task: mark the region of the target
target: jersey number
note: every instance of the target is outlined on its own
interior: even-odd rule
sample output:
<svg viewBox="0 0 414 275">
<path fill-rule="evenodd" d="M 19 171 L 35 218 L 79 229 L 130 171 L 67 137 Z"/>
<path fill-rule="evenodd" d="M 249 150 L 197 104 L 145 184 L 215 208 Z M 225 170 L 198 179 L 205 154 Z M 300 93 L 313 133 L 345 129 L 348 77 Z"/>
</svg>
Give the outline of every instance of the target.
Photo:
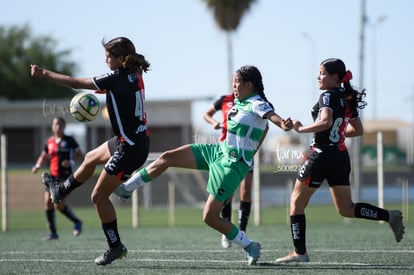
<svg viewBox="0 0 414 275">
<path fill-rule="evenodd" d="M 337 142 L 340 140 L 340 132 L 339 134 L 340 128 L 343 122 L 343 118 L 337 118 L 334 122 L 331 129 L 330 133 L 329 138 L 331 141 L 336 143 Z"/>
<path fill-rule="evenodd" d="M 136 98 L 135 115 L 135 117 L 138 117 L 141 121 L 144 120 L 144 108 L 143 99 L 140 91 L 136 91 L 138 92 L 135 92 Z"/>
</svg>

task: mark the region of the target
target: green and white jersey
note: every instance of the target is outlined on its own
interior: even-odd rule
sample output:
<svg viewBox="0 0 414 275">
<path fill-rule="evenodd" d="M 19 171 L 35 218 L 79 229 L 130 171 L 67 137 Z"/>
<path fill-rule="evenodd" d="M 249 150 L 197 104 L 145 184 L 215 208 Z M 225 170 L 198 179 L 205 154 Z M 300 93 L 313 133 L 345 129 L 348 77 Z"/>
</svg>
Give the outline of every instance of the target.
<svg viewBox="0 0 414 275">
<path fill-rule="evenodd" d="M 235 106 L 228 112 L 227 119 L 227 135 L 225 140 L 221 144 L 221 149 L 226 157 L 232 161 L 236 162 L 242 159 L 250 166 L 252 165 L 253 157 L 258 147 L 265 130 L 268 123 L 267 119 L 263 119 L 263 117 L 274 109 L 256 93 L 250 97 L 240 102 L 238 99 L 235 99 Z"/>
</svg>

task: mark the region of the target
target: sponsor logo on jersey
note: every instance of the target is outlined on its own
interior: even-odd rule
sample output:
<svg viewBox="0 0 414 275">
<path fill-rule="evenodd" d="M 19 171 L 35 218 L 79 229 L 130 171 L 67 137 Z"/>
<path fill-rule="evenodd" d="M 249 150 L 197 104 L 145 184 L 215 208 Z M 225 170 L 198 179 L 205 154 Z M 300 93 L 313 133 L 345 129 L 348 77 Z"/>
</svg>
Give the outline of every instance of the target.
<svg viewBox="0 0 414 275">
<path fill-rule="evenodd" d="M 147 129 L 147 125 L 140 125 L 137 129 L 135 133 L 137 134 L 143 132 L 145 132 Z"/>
<path fill-rule="evenodd" d="M 227 115 L 228 120 L 231 120 L 231 118 L 236 116 L 238 112 L 238 109 L 234 107 L 228 112 L 228 117 Z"/>
<path fill-rule="evenodd" d="M 330 93 L 324 93 L 324 95 L 322 97 L 323 104 L 329 106 L 330 100 Z"/>
<path fill-rule="evenodd" d="M 138 75 L 136 74 L 129 74 L 128 77 L 128 81 L 132 83 L 133 83 L 133 82 L 138 80 Z"/>
</svg>

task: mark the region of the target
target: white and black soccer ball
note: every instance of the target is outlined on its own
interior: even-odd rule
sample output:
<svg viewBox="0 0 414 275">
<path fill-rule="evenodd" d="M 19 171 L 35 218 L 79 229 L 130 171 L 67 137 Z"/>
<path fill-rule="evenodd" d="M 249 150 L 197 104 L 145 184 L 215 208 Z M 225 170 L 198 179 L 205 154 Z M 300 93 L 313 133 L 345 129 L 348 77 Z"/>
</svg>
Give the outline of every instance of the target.
<svg viewBox="0 0 414 275">
<path fill-rule="evenodd" d="M 91 121 L 95 119 L 99 113 L 100 109 L 100 103 L 98 99 L 95 95 L 91 93 L 82 92 L 75 95 L 72 99 L 70 103 L 70 111 L 73 117 L 77 120 L 81 122 L 87 122 Z"/>
</svg>

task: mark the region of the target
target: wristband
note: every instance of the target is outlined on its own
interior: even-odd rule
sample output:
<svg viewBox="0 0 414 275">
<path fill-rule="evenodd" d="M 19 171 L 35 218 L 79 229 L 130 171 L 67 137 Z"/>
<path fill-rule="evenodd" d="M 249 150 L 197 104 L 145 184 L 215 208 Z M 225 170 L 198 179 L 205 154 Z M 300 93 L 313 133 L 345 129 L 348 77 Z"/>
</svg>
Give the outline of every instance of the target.
<svg viewBox="0 0 414 275">
<path fill-rule="evenodd" d="M 37 165 L 36 163 L 34 167 L 38 169 L 42 166 L 38 164 Z"/>
</svg>

